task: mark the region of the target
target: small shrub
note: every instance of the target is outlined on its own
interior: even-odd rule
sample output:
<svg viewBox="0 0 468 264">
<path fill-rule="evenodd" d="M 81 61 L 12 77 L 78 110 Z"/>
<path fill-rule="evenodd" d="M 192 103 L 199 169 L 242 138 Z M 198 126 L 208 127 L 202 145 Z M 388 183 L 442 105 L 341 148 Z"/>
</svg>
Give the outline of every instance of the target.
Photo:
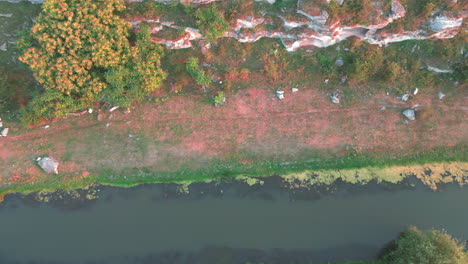
<svg viewBox="0 0 468 264">
<path fill-rule="evenodd" d="M 198 63 L 198 59 L 194 57 L 190 57 L 187 61 L 186 68 L 187 72 L 192 76 L 197 84 L 207 86 L 211 84 L 212 78 L 206 74 L 204 70 L 200 68 Z"/>
<path fill-rule="evenodd" d="M 225 97 L 224 92 L 220 91 L 222 92 L 218 92 L 218 93 L 213 99 L 214 105 L 217 106 L 225 102 Z"/>
<path fill-rule="evenodd" d="M 195 11 L 195 16 L 197 19 L 197 25 L 200 30 L 205 37 L 208 42 L 214 42 L 217 38 L 222 36 L 227 29 L 228 29 L 229 25 L 226 20 L 223 13 L 220 12 L 214 4 L 209 6 L 200 8 Z"/>
</svg>

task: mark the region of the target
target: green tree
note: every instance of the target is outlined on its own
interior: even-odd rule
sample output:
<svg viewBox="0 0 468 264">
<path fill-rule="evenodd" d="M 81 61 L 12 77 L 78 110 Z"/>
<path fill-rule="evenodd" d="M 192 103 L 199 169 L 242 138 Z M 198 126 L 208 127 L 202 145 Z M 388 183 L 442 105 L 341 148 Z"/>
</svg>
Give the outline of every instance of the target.
<svg viewBox="0 0 468 264">
<path fill-rule="evenodd" d="M 141 99 L 142 94 L 152 91 L 157 88 L 165 77 L 165 73 L 161 70 L 159 61 L 162 51 L 156 44 L 151 43 L 147 28 L 142 29 L 134 46 L 128 40 L 131 25 L 116 14 L 126 8 L 123 0 L 49 0 L 44 2 L 41 13 L 37 19 L 30 33 L 19 41 L 19 47 L 22 52 L 21 61 L 29 65 L 36 79 L 44 88 L 44 92 L 35 97 L 23 112 L 27 114 L 48 118 L 57 117 L 90 106 L 98 100 L 128 107 L 132 99 Z"/>
<path fill-rule="evenodd" d="M 421 231 L 415 227 L 411 227 L 403 233 L 395 242 L 394 249 L 385 255 L 383 259 L 386 263 L 393 264 L 418 264 L 422 263 L 427 264 L 459 264 L 466 263 L 466 257 L 463 243 L 453 238 L 444 231 L 433 230 L 427 231 Z"/>
</svg>

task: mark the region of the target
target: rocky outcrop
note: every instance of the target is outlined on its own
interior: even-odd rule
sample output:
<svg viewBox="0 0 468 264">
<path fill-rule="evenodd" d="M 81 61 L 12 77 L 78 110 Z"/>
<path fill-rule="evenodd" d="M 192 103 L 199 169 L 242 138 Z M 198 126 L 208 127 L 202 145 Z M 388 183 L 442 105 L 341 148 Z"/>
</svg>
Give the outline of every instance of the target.
<svg viewBox="0 0 468 264">
<path fill-rule="evenodd" d="M 233 26 L 223 36 L 230 37 L 242 42 L 255 42 L 262 38 L 279 38 L 289 52 L 304 48 L 317 47 L 325 47 L 336 44 L 350 37 L 356 37 L 371 44 L 383 46 L 390 43 L 413 39 L 444 38 L 450 38 L 456 35 L 462 24 L 468 12 L 460 12 L 456 14 L 445 13 L 436 15 L 426 21 L 416 31 L 389 32 L 385 30 L 390 24 L 406 16 L 406 11 L 403 5 L 397 0 L 393 0 L 388 11 L 384 9 L 383 1 L 377 1 L 375 9 L 369 19 L 368 24 L 343 24 L 343 20 L 330 21 L 328 13 L 318 7 L 317 3 L 310 1 L 298 1 L 296 15 L 270 14 L 282 20 L 282 27 L 276 30 L 266 30 L 264 26 L 273 23 L 262 17 L 249 16 L 238 18 Z M 152 32 L 156 32 L 166 26 L 176 29 L 182 29 L 187 33 L 182 37 L 176 40 L 167 40 L 153 37 L 153 41 L 172 49 L 188 48 L 192 47 L 191 40 L 198 40 L 203 38 L 197 29 L 189 28 L 182 28 L 170 23 L 159 22 L 153 27 Z M 212 1 L 191 1 L 195 3 L 207 3 Z M 241 29 L 254 29 L 247 32 Z"/>
<path fill-rule="evenodd" d="M 188 3 L 198 5 L 204 5 L 209 4 L 213 2 L 219 1 L 221 0 L 153 0 L 160 3 L 170 4 L 173 3 Z M 145 0 L 126 0 L 126 2 L 142 2 Z"/>
<path fill-rule="evenodd" d="M 239 17 L 234 25 L 225 33 L 224 37 L 232 37 L 241 42 L 254 42 L 262 38 L 279 38 L 289 52 L 304 48 L 317 47 L 325 47 L 336 44 L 350 37 L 356 37 L 371 44 L 383 46 L 390 43 L 413 39 L 424 39 L 435 38 L 442 39 L 451 38 L 456 35 L 463 23 L 463 19 L 467 16 L 468 12 L 462 9 L 456 12 L 442 12 L 438 9 L 428 21 L 419 21 L 420 26 L 416 30 L 393 32 L 385 29 L 396 20 L 404 18 L 406 14 L 405 7 L 397 0 L 392 1 L 390 7 L 386 10 L 385 0 L 372 0 L 373 9 L 365 23 L 352 25 L 343 23 L 343 19 L 331 21 L 327 12 L 320 7 L 330 1 L 322 0 L 313 1 L 299 0 L 297 4 L 296 15 L 291 17 L 284 14 L 267 14 L 271 16 L 275 16 L 282 20 L 283 24 L 280 30 L 266 30 L 265 25 L 272 23 L 263 17 Z M 171 21 L 151 21 L 157 23 L 152 29 L 152 33 L 156 33 L 164 27 L 171 27 L 177 29 L 184 29 L 185 35 L 175 40 L 170 40 L 153 37 L 153 41 L 172 49 L 191 48 L 193 40 L 203 39 L 198 30 L 193 28 L 180 28 Z M 196 5 L 204 5 L 223 0 L 154 0 L 163 3 L 190 3 Z M 254 0 L 259 2 L 275 3 L 275 0 Z M 140 2 L 144 0 L 127 0 L 127 2 Z M 240 29 L 254 29 L 250 32 L 244 32 Z M 43 0 L 30 0 L 32 2 L 39 3 Z M 19 0 L 5 0 L 11 2 L 19 2 Z"/>
</svg>

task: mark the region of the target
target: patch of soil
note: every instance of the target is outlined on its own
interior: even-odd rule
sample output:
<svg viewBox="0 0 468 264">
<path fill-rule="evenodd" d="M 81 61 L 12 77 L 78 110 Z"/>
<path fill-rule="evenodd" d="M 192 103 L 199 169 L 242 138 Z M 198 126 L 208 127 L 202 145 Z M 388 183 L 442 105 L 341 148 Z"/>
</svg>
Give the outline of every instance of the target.
<svg viewBox="0 0 468 264">
<path fill-rule="evenodd" d="M 253 161 L 271 159 L 282 161 L 293 161 L 311 153 L 319 155 L 330 153 L 337 155 L 347 155 L 346 146 L 352 145 L 366 153 L 383 152 L 395 155 L 466 143 L 467 119 L 466 97 L 461 96 L 447 100 L 438 100 L 436 94 L 422 93 L 405 103 L 382 91 L 356 104 L 347 107 L 332 104 L 326 91 L 315 88 L 299 87 L 299 92 L 292 93 L 290 89 L 285 89 L 285 97 L 282 101 L 275 97 L 275 89 L 248 88 L 231 95 L 225 105 L 214 109 L 202 95 L 177 95 L 164 102 L 146 102 L 137 104 L 130 113 L 123 113 L 120 109 L 110 113 L 106 112 L 101 120 L 97 120 L 97 111 L 77 117 L 70 117 L 50 123 L 50 128 L 37 127 L 27 131 L 21 131 L 18 125 L 11 125 L 11 136 L 0 139 L 0 185 L 26 181 L 32 177 L 49 177 L 36 167 L 34 159 L 38 156 L 50 155 L 60 160 L 59 172 L 74 177 L 105 168 L 117 170 L 132 168 L 148 167 L 156 171 L 174 170 L 182 168 L 201 168 L 213 159 L 222 160 Z M 431 108 L 430 118 L 417 119 L 406 124 L 401 112 L 419 103 L 419 108 Z"/>
</svg>

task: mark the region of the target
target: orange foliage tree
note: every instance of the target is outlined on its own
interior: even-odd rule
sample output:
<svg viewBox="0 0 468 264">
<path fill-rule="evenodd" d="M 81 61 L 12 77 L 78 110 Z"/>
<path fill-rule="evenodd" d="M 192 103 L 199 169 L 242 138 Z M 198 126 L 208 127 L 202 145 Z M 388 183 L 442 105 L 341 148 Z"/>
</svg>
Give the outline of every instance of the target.
<svg viewBox="0 0 468 264">
<path fill-rule="evenodd" d="M 97 100 L 128 107 L 133 99 L 141 99 L 145 94 L 158 88 L 166 76 L 160 66 L 160 58 L 162 54 L 162 48 L 157 44 L 151 42 L 147 27 L 142 27 L 134 46 L 128 41 L 131 25 L 116 14 L 125 9 L 124 0 L 49 0 L 44 2 L 41 13 L 30 33 L 20 40 L 19 47 L 22 53 L 19 59 L 30 66 L 36 79 L 44 88 L 43 92 L 35 96 L 23 112 L 28 122 L 37 121 L 41 118 L 59 117 L 73 111 L 91 106 Z"/>
</svg>

